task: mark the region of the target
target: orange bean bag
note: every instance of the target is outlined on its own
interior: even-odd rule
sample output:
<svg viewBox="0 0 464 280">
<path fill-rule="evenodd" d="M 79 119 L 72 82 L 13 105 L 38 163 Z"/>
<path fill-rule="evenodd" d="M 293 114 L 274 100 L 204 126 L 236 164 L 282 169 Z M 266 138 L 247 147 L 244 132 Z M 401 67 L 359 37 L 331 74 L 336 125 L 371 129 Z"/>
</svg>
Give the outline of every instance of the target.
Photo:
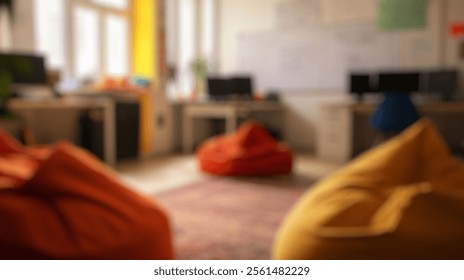
<svg viewBox="0 0 464 280">
<path fill-rule="evenodd" d="M 212 138 L 201 144 L 197 151 L 197 155 L 201 170 L 213 174 L 230 176 L 273 175 L 290 173 L 292 168 L 292 153 L 290 149 L 286 144 L 277 142 L 267 131 L 255 122 L 247 122 L 240 126 L 236 133 Z"/>
<path fill-rule="evenodd" d="M 14 178 L 18 184 L 18 177 L 23 182 L 10 188 L 0 188 L 0 259 L 173 259 L 173 250 L 168 218 L 164 211 L 151 200 L 135 193 L 124 186 L 114 173 L 88 153 L 66 143 L 61 143 L 49 149 L 49 156 L 33 164 L 31 157 L 28 165 L 23 162 L 19 169 L 23 168 L 26 177 L 13 176 L 0 165 L 0 178 Z M 6 135 L 0 135 L 0 158 L 6 161 L 8 157 L 3 157 L 6 145 L 1 144 Z"/>
</svg>

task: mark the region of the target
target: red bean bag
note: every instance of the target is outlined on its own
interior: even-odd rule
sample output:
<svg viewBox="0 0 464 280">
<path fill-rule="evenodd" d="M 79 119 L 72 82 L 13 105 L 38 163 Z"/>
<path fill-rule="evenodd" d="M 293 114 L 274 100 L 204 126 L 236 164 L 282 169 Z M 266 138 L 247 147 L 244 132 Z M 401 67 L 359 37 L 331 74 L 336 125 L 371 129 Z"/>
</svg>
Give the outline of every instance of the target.
<svg viewBox="0 0 464 280">
<path fill-rule="evenodd" d="M 114 173 L 90 154 L 67 143 L 61 143 L 49 149 L 49 156 L 38 162 L 36 166 L 24 165 L 20 167 L 33 173 L 29 178 L 20 178 L 23 183 L 13 188 L 0 189 L 0 253 L 0 259 L 173 259 L 173 249 L 168 218 L 164 210 L 151 199 L 146 198 L 126 188 Z M 4 168 L 0 164 L 0 171 Z M 8 170 L 3 170 L 6 175 Z"/>
<path fill-rule="evenodd" d="M 201 144 L 197 151 L 197 155 L 201 170 L 213 174 L 231 176 L 274 175 L 290 173 L 292 168 L 292 153 L 290 149 L 286 144 L 277 142 L 267 131 L 255 122 L 246 122 L 239 127 L 236 133 L 232 134 L 228 134 L 212 138 Z"/>
</svg>

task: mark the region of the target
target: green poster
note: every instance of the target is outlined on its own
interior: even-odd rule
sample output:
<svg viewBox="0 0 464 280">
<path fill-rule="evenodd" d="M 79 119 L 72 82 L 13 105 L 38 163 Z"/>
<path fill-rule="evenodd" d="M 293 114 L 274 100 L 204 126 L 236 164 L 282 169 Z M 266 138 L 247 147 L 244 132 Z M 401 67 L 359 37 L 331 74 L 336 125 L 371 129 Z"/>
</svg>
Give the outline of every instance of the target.
<svg viewBox="0 0 464 280">
<path fill-rule="evenodd" d="M 427 0 L 381 0 L 379 4 L 377 24 L 380 30 L 396 30 L 418 28 L 424 28 L 426 24 L 427 6 Z"/>
</svg>

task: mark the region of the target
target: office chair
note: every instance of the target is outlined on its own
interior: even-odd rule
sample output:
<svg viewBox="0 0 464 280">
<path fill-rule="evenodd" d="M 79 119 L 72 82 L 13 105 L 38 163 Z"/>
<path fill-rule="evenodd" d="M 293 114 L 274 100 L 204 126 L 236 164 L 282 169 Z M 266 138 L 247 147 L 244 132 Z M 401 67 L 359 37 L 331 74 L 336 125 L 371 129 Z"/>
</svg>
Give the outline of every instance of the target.
<svg viewBox="0 0 464 280">
<path fill-rule="evenodd" d="M 384 93 L 384 99 L 380 104 L 370 119 L 370 125 L 377 130 L 377 133 L 373 143 L 375 145 L 396 135 L 403 130 L 419 119 L 419 115 L 414 105 L 410 99 L 408 93 L 401 91 L 388 91 Z"/>
</svg>

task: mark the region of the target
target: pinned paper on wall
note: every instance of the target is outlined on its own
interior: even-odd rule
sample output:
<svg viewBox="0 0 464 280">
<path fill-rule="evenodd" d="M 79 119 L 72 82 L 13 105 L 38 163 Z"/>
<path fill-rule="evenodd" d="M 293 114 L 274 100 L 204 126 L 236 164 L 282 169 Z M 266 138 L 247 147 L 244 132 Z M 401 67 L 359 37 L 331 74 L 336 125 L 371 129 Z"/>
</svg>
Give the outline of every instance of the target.
<svg viewBox="0 0 464 280">
<path fill-rule="evenodd" d="M 450 24 L 450 35 L 454 37 L 464 36 L 464 22 L 457 22 Z"/>
<path fill-rule="evenodd" d="M 427 0 L 381 0 L 378 7 L 378 13 L 377 24 L 379 29 L 384 30 L 395 30 L 419 28 L 424 28 L 426 25 Z"/>
<path fill-rule="evenodd" d="M 459 46 L 459 52 L 458 54 L 461 60 L 464 61 L 464 41 L 462 41 Z"/>
<path fill-rule="evenodd" d="M 375 19 L 376 15 L 377 1 L 369 0 L 352 0 L 348 1 L 332 0 L 323 0 L 322 3 L 323 15 L 323 19 L 325 23 L 338 23 L 346 21 L 356 21 L 370 19 Z"/>
</svg>

